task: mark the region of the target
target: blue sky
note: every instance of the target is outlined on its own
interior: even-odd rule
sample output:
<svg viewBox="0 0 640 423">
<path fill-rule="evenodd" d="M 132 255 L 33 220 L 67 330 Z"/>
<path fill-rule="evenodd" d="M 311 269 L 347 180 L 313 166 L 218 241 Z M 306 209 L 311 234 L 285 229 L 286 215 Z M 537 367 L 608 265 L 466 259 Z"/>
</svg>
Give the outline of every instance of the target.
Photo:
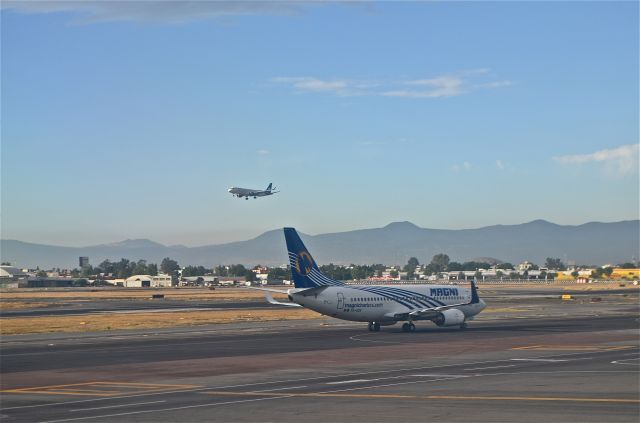
<svg viewBox="0 0 640 423">
<path fill-rule="evenodd" d="M 408 220 L 422 227 L 457 229 L 544 219 L 565 225 L 639 218 L 638 131 L 638 2 L 503 2 L 245 3 L 203 2 L 161 2 L 2 2 L 2 238 L 63 245 L 85 245 L 144 237 L 168 244 L 202 245 L 250 238 L 271 229 L 289 225 L 311 234 L 384 226 L 393 221 Z M 273 197 L 247 201 L 233 198 L 225 191 L 231 186 L 263 188 L 271 181 L 282 191 Z"/>
</svg>

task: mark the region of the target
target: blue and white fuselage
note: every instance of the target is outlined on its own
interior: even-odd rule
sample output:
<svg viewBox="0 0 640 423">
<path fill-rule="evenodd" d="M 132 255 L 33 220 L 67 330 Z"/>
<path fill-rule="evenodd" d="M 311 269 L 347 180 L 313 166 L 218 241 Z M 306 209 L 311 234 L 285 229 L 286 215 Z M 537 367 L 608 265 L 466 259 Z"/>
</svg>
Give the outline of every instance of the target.
<svg viewBox="0 0 640 423">
<path fill-rule="evenodd" d="M 472 298 L 471 289 L 448 285 L 380 285 L 343 285 L 314 288 L 292 289 L 288 291 L 290 301 L 325 315 L 345 320 L 365 322 L 394 323 L 399 321 L 420 320 L 433 320 L 438 323 L 439 314 L 447 311 L 447 306 L 458 305 L 454 308 L 464 315 L 464 320 L 456 319 L 446 322 L 446 314 L 441 326 L 460 325 L 472 318 L 486 307 L 483 300 L 471 304 Z M 445 308 L 439 312 L 426 312 L 439 308 Z"/>
<path fill-rule="evenodd" d="M 295 289 L 288 290 L 289 303 L 276 302 L 268 293 L 266 298 L 273 304 L 305 307 L 325 315 L 345 320 L 365 322 L 369 322 L 369 330 L 376 331 L 383 325 L 390 325 L 404 320 L 403 331 L 415 331 L 414 320 L 430 320 L 439 326 L 453 326 L 466 327 L 466 322 L 482 311 L 487 306 L 478 296 L 476 284 L 472 281 L 470 288 L 448 285 L 360 285 L 346 285 L 342 282 L 329 278 L 321 272 L 310 254 L 293 228 L 285 228 L 284 230 Z"/>
</svg>

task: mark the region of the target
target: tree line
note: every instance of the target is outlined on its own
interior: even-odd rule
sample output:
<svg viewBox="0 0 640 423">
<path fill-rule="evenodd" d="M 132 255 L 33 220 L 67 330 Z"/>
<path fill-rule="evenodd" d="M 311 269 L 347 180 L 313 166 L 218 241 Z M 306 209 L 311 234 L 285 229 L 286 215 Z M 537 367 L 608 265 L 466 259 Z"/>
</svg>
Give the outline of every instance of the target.
<svg viewBox="0 0 640 423">
<path fill-rule="evenodd" d="M 255 281 L 255 272 L 241 264 L 235 264 L 228 266 L 219 265 L 211 268 L 191 265 L 181 268 L 177 261 L 166 256 L 159 265 L 142 260 L 135 261 L 123 258 L 119 261 L 105 260 L 95 267 L 89 265 L 71 271 L 71 276 L 75 278 L 100 278 L 106 275 L 111 275 L 120 279 L 125 279 L 133 275 L 141 274 L 155 276 L 160 272 L 176 278 L 180 275 L 184 277 L 212 275 L 223 277 L 244 277 L 248 281 Z M 440 253 L 433 256 L 429 263 L 421 267 L 421 274 L 427 276 L 436 275 L 442 272 L 453 272 L 476 271 L 483 269 L 495 268 L 499 273 L 515 269 L 512 263 L 501 263 L 494 266 L 490 263 L 473 261 L 461 262 L 451 261 L 447 254 Z M 358 280 L 381 276 L 388 267 L 382 264 L 345 266 L 332 264 L 320 265 L 320 270 L 328 277 L 338 280 Z M 290 266 L 285 268 L 277 267 L 269 269 L 268 280 L 286 280 L 291 279 Z M 407 275 L 407 279 L 413 279 L 418 276 L 417 269 L 421 262 L 415 257 L 411 257 L 402 269 Z M 558 258 L 547 257 L 544 266 L 548 270 L 564 271 L 568 267 Z M 593 276 L 597 278 L 610 276 L 614 268 L 609 267 L 603 268 L 594 266 L 595 270 Z M 628 262 L 616 266 L 623 268 L 635 268 L 636 264 Z M 397 277 L 399 272 L 395 269 L 391 269 L 390 276 Z M 37 276 L 46 277 L 46 272 L 39 270 Z M 539 266 L 531 264 L 530 270 L 539 270 Z"/>
</svg>

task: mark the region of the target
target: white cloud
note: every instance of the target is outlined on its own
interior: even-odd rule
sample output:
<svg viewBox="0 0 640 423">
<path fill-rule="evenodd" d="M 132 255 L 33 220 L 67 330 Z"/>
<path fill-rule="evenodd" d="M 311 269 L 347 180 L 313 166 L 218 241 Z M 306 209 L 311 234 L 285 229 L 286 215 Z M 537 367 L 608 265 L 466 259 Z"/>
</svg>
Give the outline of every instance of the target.
<svg viewBox="0 0 640 423">
<path fill-rule="evenodd" d="M 470 163 L 471 162 L 465 161 L 460 165 L 458 164 L 454 164 L 451 169 L 455 172 L 459 172 L 462 170 L 469 172 L 472 168 L 472 164 Z"/>
<path fill-rule="evenodd" d="M 328 93 L 340 96 L 371 96 L 417 98 L 442 98 L 453 97 L 472 92 L 479 89 L 494 89 L 512 85 L 511 81 L 506 80 L 494 81 L 486 81 L 490 78 L 489 69 L 474 69 L 430 78 L 406 80 L 386 81 L 382 82 L 376 81 L 337 79 L 328 80 L 310 76 L 302 77 L 280 77 L 272 78 L 272 82 L 289 85 L 298 93 Z"/>
<path fill-rule="evenodd" d="M 463 88 L 464 82 L 460 77 L 450 76 L 441 76 L 437 78 L 408 81 L 404 83 L 408 85 L 423 87 L 425 89 L 415 90 L 398 90 L 385 92 L 381 94 L 385 96 L 424 98 L 450 97 L 459 95 L 464 92 Z"/>
<path fill-rule="evenodd" d="M 351 81 L 344 79 L 325 80 L 314 77 L 279 77 L 270 79 L 272 82 L 289 85 L 298 93 L 330 93 L 339 96 L 355 96 L 368 94 L 368 90 L 377 86 L 377 83 L 361 81 Z"/>
<path fill-rule="evenodd" d="M 261 149 L 256 151 L 258 155 L 264 156 L 270 154 L 270 151 L 265 149 Z"/>
<path fill-rule="evenodd" d="M 640 151 L 640 144 L 630 144 L 611 149 L 602 150 L 587 154 L 556 156 L 552 160 L 564 165 L 578 165 L 592 163 L 602 163 L 605 167 L 607 173 L 620 176 L 633 173 L 638 172 L 638 167 Z"/>
<path fill-rule="evenodd" d="M 496 81 L 485 83 L 475 85 L 476 88 L 496 88 L 507 87 L 513 85 L 512 81 L 507 80 L 504 80 L 500 81 Z"/>
<path fill-rule="evenodd" d="M 195 20 L 234 16 L 259 15 L 298 15 L 306 8 L 321 5 L 323 2 L 264 1 L 210 1 L 186 0 L 182 1 L 170 0 L 134 1 L 42 1 L 21 0 L 23 1 L 3 1 L 2 9 L 11 10 L 22 13 L 74 13 L 81 16 L 80 23 L 88 23 L 122 21 L 154 22 L 159 23 L 182 23 Z"/>
<path fill-rule="evenodd" d="M 503 170 L 505 166 L 504 165 L 502 161 L 503 160 L 496 160 L 496 166 L 499 170 Z"/>
</svg>

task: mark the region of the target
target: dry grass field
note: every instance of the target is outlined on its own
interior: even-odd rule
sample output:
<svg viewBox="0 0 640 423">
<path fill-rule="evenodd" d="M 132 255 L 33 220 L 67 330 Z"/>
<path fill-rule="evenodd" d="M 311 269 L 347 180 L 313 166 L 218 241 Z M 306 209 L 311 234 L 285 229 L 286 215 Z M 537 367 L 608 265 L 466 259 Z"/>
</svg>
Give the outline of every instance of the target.
<svg viewBox="0 0 640 423">
<path fill-rule="evenodd" d="M 126 329 L 159 328 L 224 323 L 239 321 L 263 321 L 319 318 L 320 315 L 310 310 L 287 308 L 289 309 L 257 310 L 253 309 L 198 311 L 178 311 L 111 313 L 84 315 L 21 317 L 0 317 L 0 335 L 54 332 L 79 332 Z M 62 289 L 43 290 L 27 289 L 3 290 L 0 294 L 0 309 L 4 311 L 48 307 L 65 303 L 95 300 L 104 301 L 115 300 L 150 301 L 153 294 L 163 294 L 167 300 L 198 301 L 258 301 L 263 299 L 265 295 L 261 291 L 239 288 L 220 288 L 213 290 L 202 288 L 144 289 L 100 288 L 74 290 Z M 512 289 L 517 288 L 548 287 L 550 294 L 558 294 L 568 290 L 587 291 L 613 289 L 623 289 L 619 283 L 605 284 L 554 284 L 546 285 L 532 284 L 520 285 L 482 284 L 479 289 L 495 292 L 505 288 Z M 639 287 L 626 282 L 624 289 L 638 289 Z M 273 293 L 274 297 L 281 300 L 285 299 L 286 295 Z M 488 309 L 487 313 L 500 311 Z"/>
<path fill-rule="evenodd" d="M 44 307 L 47 307 L 51 304 L 42 302 L 16 301 L 0 301 L 0 310 L 13 310 L 28 309 Z"/>
<path fill-rule="evenodd" d="M 3 318 L 0 319 L 0 335 L 6 335 L 57 332 L 76 332 L 99 331 L 126 329 L 165 328 L 169 327 L 188 326 L 245 321 L 259 322 L 263 321 L 286 320 L 315 319 L 322 315 L 306 309 L 296 308 L 297 309 L 249 310 L 232 310 L 161 312 L 109 313 L 73 316 L 51 316 Z"/>
</svg>

